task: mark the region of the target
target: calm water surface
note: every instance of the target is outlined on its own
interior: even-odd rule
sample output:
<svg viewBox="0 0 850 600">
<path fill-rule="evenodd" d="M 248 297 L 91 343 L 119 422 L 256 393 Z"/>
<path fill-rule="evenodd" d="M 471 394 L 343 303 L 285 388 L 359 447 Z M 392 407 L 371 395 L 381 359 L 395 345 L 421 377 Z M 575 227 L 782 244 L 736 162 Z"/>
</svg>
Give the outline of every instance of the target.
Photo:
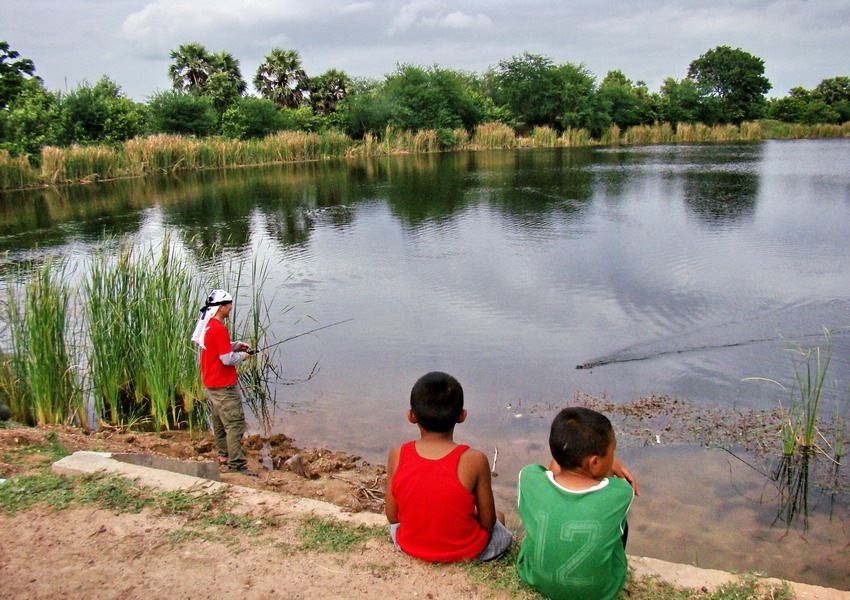
<svg viewBox="0 0 850 600">
<path fill-rule="evenodd" d="M 620 404 L 651 394 L 672 395 L 704 406 L 771 407 L 789 398 L 775 386 L 743 380 L 756 375 L 790 383 L 794 369 L 783 336 L 804 344 L 822 343 L 821 329 L 850 326 L 850 139 L 711 146 L 668 146 L 594 150 L 531 150 L 388 158 L 288 166 L 0 196 L 0 278 L 19 260 L 50 252 L 82 263 L 104 234 L 127 236 L 141 244 L 162 239 L 164 231 L 206 270 L 199 250 L 221 243 L 226 259 L 267 260 L 273 273 L 263 290 L 276 298 L 273 337 L 280 339 L 312 327 L 352 318 L 351 322 L 284 344 L 280 355 L 289 385 L 279 386 L 273 429 L 294 436 L 301 446 L 323 445 L 353 451 L 372 462 L 383 462 L 388 448 L 416 434 L 403 417 L 410 387 L 418 376 L 432 369 L 450 372 L 463 383 L 470 417 L 457 431 L 458 437 L 489 452 L 499 446 L 498 496 L 509 511 L 518 468 L 530 461 L 547 461 L 546 438 L 552 415 L 578 392 L 604 395 Z M 643 494 L 633 509 L 630 552 L 724 568 L 766 570 L 779 576 L 850 588 L 848 502 L 814 517 L 810 531 L 789 534 L 771 527 L 770 485 L 723 452 L 662 446 L 621 448 L 623 458 L 641 479 Z M 834 333 L 832 370 L 846 411 L 850 370 L 850 335 Z M 318 361 L 319 374 L 299 383 Z M 700 549 L 683 558 L 682 545 Z"/>
</svg>

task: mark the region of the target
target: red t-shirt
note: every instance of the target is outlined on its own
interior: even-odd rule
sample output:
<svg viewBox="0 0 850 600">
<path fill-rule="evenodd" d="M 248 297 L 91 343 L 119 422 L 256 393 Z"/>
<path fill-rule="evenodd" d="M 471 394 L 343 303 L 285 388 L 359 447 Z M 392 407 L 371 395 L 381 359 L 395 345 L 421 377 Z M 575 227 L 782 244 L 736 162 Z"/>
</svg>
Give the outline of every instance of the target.
<svg viewBox="0 0 850 600">
<path fill-rule="evenodd" d="M 231 386 L 237 383 L 237 371 L 235 366 L 224 365 L 219 356 L 232 352 L 232 348 L 228 330 L 220 320 L 213 318 L 209 320 L 204 339 L 205 348 L 201 351 L 201 369 L 203 385 L 207 388 L 218 388 Z"/>
<path fill-rule="evenodd" d="M 452 562 L 476 557 L 486 546 L 489 540 L 489 532 L 482 528 L 475 515 L 476 506 L 474 495 L 465 488 L 458 477 L 457 470 L 460 457 L 470 446 L 459 445 L 443 458 L 436 460 L 425 459 L 418 455 L 413 441 L 401 446 L 398 467 L 393 477 L 392 493 L 398 505 L 399 526 L 396 538 L 398 544 L 406 554 L 431 562 Z"/>
</svg>

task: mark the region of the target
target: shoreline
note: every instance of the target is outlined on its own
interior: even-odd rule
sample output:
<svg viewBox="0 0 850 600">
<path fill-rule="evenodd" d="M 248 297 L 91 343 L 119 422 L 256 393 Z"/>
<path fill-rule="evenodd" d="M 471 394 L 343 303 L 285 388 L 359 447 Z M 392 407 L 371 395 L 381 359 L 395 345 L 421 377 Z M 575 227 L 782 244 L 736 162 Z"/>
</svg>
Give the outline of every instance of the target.
<svg viewBox="0 0 850 600">
<path fill-rule="evenodd" d="M 387 527 L 384 515 L 367 512 L 350 513 L 333 504 L 324 501 L 301 498 L 292 503 L 289 496 L 241 485 L 237 482 L 215 482 L 202 478 L 145 466 L 139 466 L 116 460 L 108 453 L 97 453 L 81 451 L 55 462 L 52 467 L 53 472 L 71 475 L 93 474 L 106 472 L 139 480 L 142 484 L 168 491 L 183 490 L 201 490 L 205 493 L 212 493 L 223 488 L 231 489 L 241 505 L 283 511 L 282 505 L 287 504 L 287 512 L 293 511 L 302 515 L 328 517 L 356 525 L 371 527 Z M 740 581 L 742 576 L 724 571 L 704 568 L 647 557 L 629 555 L 629 565 L 634 569 L 636 577 L 657 578 L 679 587 L 712 590 L 726 583 Z M 815 600 L 850 600 L 850 592 L 809 584 L 787 581 L 795 594 L 797 598 Z M 768 577 L 759 577 L 760 582 L 779 584 L 786 580 Z"/>
<path fill-rule="evenodd" d="M 200 489 L 207 486 L 211 492 L 220 486 L 229 489 L 242 507 L 261 507 L 265 513 L 299 515 L 332 513 L 347 522 L 365 522 L 378 527 L 387 525 L 382 510 L 384 466 L 364 463 L 355 455 L 323 449 L 303 450 L 293 445 L 290 439 L 283 435 L 271 438 L 265 459 L 259 454 L 265 438 L 257 436 L 249 440 L 254 449 L 249 450 L 249 466 L 262 475 L 257 479 L 223 472 L 219 476 L 223 484 L 204 479 Z M 149 467 L 150 461 L 181 462 L 194 469 L 216 468 L 211 435 L 207 432 L 193 436 L 186 432 L 141 433 L 106 430 L 95 433 L 68 426 L 29 427 L 12 424 L 0 429 L 0 479 L 35 472 L 25 464 L 33 457 L 52 455 L 51 464 L 63 455 L 67 461 L 81 451 L 97 456 L 129 453 L 145 459 L 134 464 L 110 462 L 135 471 L 146 479 L 171 478 L 177 474 Z M 645 548 L 632 547 L 631 564 L 640 577 L 657 577 L 661 581 L 698 587 L 722 584 L 739 578 L 732 574 L 761 573 L 762 567 L 721 568 L 703 568 L 677 561 L 675 552 L 663 558 L 647 557 Z M 284 456 L 301 453 L 309 472 L 307 479 L 289 469 L 267 471 L 258 460 L 282 461 Z M 801 582 L 794 588 L 807 591 L 798 598 L 850 598 L 850 592 L 841 588 Z M 653 527 L 666 525 L 647 521 L 642 536 L 651 539 L 654 535 Z M 829 595 L 817 590 L 819 595 L 811 595 L 811 588 L 834 590 L 836 594 Z M 765 582 L 794 581 L 794 576 L 783 578 L 766 578 Z M 734 550 L 726 565 L 737 564 Z M 114 518 L 122 522 L 125 515 L 113 512 Z M 189 487 L 195 487 L 200 480 L 191 478 Z M 23 464 L 11 459 L 20 454 Z M 392 565 L 392 554 L 383 557 Z M 510 515 L 512 529 L 518 525 Z M 663 495 L 654 502 L 663 501 Z"/>
</svg>

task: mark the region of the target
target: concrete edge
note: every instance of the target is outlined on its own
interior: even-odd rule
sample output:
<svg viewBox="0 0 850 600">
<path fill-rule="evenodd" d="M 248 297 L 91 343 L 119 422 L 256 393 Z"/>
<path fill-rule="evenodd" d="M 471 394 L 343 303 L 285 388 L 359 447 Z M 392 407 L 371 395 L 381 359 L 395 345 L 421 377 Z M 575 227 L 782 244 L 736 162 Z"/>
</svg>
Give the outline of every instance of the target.
<svg viewBox="0 0 850 600">
<path fill-rule="evenodd" d="M 56 462 L 51 466 L 54 472 L 62 474 L 80 474 L 109 473 L 138 480 L 142 484 L 166 491 L 184 490 L 210 493 L 227 488 L 241 501 L 250 506 L 272 507 L 285 501 L 289 511 L 310 515 L 329 517 L 357 525 L 378 527 L 387 525 L 385 516 L 372 513 L 350 513 L 331 503 L 246 487 L 119 461 L 113 458 L 111 453 L 79 451 Z M 647 557 L 629 556 L 629 565 L 633 567 L 638 577 L 655 577 L 681 587 L 700 589 L 704 587 L 710 589 L 739 579 L 738 575 L 722 571 L 669 562 Z M 850 600 L 850 592 L 841 591 L 803 583 L 787 582 L 800 600 Z M 765 577 L 765 581 L 779 583 L 779 579 Z"/>
<path fill-rule="evenodd" d="M 682 587 L 698 589 L 704 588 L 713 589 L 723 584 L 740 580 L 740 575 L 718 570 L 701 568 L 689 565 L 674 563 L 652 558 L 629 555 L 629 564 L 634 570 L 637 577 L 655 577 Z M 850 592 L 802 583 L 787 581 L 797 598 L 801 600 L 850 600 Z M 785 580 L 764 577 L 759 579 L 766 582 L 779 584 Z"/>
<path fill-rule="evenodd" d="M 83 474 L 108 473 L 139 480 L 145 484 L 166 491 L 170 491 L 194 489 L 202 490 L 210 493 L 220 489 L 227 484 L 210 480 L 165 470 L 152 468 L 119 461 L 113 458 L 111 453 L 84 451 L 78 451 L 55 462 L 52 466 L 53 471 L 60 474 Z"/>
</svg>

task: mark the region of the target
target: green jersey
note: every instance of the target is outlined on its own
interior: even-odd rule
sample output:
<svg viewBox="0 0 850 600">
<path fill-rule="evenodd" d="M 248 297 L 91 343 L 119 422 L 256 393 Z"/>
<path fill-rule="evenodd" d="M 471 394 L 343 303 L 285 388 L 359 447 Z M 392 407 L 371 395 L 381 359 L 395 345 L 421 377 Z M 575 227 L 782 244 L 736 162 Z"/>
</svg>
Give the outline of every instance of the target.
<svg viewBox="0 0 850 600">
<path fill-rule="evenodd" d="M 540 465 L 528 465 L 520 472 L 518 484 L 518 503 L 520 516 L 526 531 L 517 562 L 517 568 L 521 579 L 550 598 L 601 600 L 614 599 L 624 584 L 627 573 L 627 563 L 622 537 L 626 523 L 626 516 L 634 495 L 632 488 L 626 481 L 615 477 L 606 478 L 590 489 L 573 491 L 563 487 L 554 481 L 553 474 Z"/>
</svg>

